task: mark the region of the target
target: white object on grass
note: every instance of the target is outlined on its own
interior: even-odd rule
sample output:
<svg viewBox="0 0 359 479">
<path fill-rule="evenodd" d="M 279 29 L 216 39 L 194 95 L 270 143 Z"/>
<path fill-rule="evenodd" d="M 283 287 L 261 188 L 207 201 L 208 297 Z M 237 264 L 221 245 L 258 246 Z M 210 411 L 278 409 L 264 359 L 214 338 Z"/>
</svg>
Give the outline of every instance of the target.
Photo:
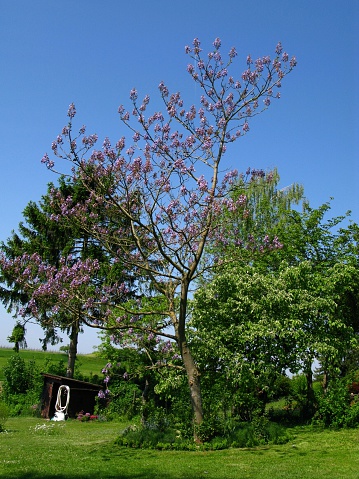
<svg viewBox="0 0 359 479">
<path fill-rule="evenodd" d="M 54 421 L 64 421 L 66 418 L 70 397 L 70 387 L 66 385 L 61 385 L 58 391 L 57 398 L 55 406 L 55 412 L 56 410 L 54 417 L 51 419 Z M 63 392 L 66 396 L 66 401 L 64 405 L 62 405 L 62 396 Z"/>
</svg>

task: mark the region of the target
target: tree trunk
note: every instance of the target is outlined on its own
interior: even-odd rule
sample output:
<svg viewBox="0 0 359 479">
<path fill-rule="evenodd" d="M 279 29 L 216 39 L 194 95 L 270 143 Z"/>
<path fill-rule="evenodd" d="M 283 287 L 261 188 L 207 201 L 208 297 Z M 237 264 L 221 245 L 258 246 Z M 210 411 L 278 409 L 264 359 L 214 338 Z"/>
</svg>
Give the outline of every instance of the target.
<svg viewBox="0 0 359 479">
<path fill-rule="evenodd" d="M 307 419 L 311 418 L 314 413 L 314 409 L 315 397 L 313 387 L 313 383 L 312 362 L 308 361 L 306 365 L 305 371 L 306 383 L 307 383 L 306 400 L 305 410 L 303 412 L 303 416 Z"/>
<path fill-rule="evenodd" d="M 148 418 L 148 413 L 146 405 L 147 405 L 147 402 L 149 390 L 149 383 L 147 378 L 145 381 L 145 387 L 142 393 L 142 410 L 141 419 L 141 423 L 143 426 Z"/>
<path fill-rule="evenodd" d="M 305 373 L 307 385 L 307 395 L 310 397 L 313 386 L 313 376 L 312 371 L 311 369 L 307 369 L 306 373 Z"/>
<path fill-rule="evenodd" d="M 194 441 L 201 444 L 201 440 L 198 434 L 198 427 L 203 421 L 203 413 L 201 389 L 200 378 L 200 372 L 195 362 L 187 342 L 185 325 L 187 312 L 187 307 L 188 285 L 182 283 L 182 288 L 181 295 L 179 316 L 175 322 L 175 328 L 177 341 L 187 376 L 190 393 L 191 402 L 193 414 L 194 434 Z"/>
<path fill-rule="evenodd" d="M 326 370 L 324 370 L 323 376 L 323 380 L 322 385 L 324 393 L 327 393 L 329 382 L 329 372 Z"/>
<path fill-rule="evenodd" d="M 66 377 L 71 378 L 73 378 L 74 374 L 75 363 L 77 355 L 78 336 L 79 332 L 79 319 L 75 320 L 71 327 L 70 340 L 68 356 L 68 361 L 67 368 Z"/>
<path fill-rule="evenodd" d="M 187 342 L 183 341 L 180 347 L 184 366 L 186 370 L 190 393 L 193 415 L 194 426 L 198 426 L 202 423 L 203 419 L 203 412 L 201 392 L 200 377 L 200 373 L 194 361 L 191 353 L 188 347 Z M 199 438 L 195 438 L 196 440 Z"/>
</svg>

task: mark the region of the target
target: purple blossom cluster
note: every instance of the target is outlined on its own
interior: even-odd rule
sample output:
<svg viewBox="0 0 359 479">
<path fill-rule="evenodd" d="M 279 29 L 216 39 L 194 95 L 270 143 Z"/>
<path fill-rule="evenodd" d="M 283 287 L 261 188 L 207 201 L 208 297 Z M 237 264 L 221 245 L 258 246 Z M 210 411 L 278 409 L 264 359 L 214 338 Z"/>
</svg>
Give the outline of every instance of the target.
<svg viewBox="0 0 359 479">
<path fill-rule="evenodd" d="M 103 367 L 102 372 L 105 376 L 104 381 L 105 386 L 105 390 L 100 390 L 98 394 L 99 399 L 104 399 L 108 398 L 111 393 L 111 392 L 108 387 L 108 383 L 110 382 L 110 378 L 111 370 L 113 366 L 112 363 L 108 362 L 104 368 Z"/>
<path fill-rule="evenodd" d="M 48 318 L 56 323 L 56 315 L 68 311 L 70 319 L 75 311 L 81 306 L 89 322 L 91 322 L 91 312 L 96 312 L 97 317 L 100 309 L 102 321 L 106 320 L 110 313 L 109 304 L 112 298 L 126 296 L 128 291 L 125 285 L 114 283 L 110 285 L 94 285 L 93 279 L 101 267 L 97 259 L 89 259 L 81 260 L 70 255 L 61 258 L 57 267 L 49 264 L 37 254 L 26 254 L 9 260 L 3 253 L 0 257 L 1 268 L 16 279 L 17 284 L 21 286 L 22 290 L 28 294 L 30 298 L 26 306 L 21 308 L 18 313 L 23 316 L 31 315 L 35 317 L 42 318 L 44 307 L 48 312 Z"/>
</svg>

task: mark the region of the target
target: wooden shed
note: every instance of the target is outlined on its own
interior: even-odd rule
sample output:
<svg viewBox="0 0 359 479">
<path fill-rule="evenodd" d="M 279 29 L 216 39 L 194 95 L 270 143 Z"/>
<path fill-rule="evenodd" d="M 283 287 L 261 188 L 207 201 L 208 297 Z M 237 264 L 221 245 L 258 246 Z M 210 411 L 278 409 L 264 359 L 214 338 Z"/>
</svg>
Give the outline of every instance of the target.
<svg viewBox="0 0 359 479">
<path fill-rule="evenodd" d="M 71 418 L 75 418 L 79 412 L 84 411 L 84 413 L 88 413 L 93 414 L 97 396 L 102 387 L 101 385 L 94 384 L 83 381 L 46 373 L 42 373 L 44 380 L 41 405 L 41 416 L 44 418 L 51 419 L 55 413 L 55 406 L 60 385 L 67 385 L 70 389 L 70 398 L 68 408 L 68 416 Z"/>
</svg>

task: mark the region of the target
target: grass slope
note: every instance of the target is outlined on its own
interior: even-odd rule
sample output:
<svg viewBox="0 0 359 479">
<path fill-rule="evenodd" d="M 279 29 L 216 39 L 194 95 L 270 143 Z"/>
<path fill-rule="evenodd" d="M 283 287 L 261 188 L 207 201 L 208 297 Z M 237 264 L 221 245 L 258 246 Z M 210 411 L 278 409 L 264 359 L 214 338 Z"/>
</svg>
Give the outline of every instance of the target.
<svg viewBox="0 0 359 479">
<path fill-rule="evenodd" d="M 189 452 L 142 450 L 133 450 L 114 446 L 113 441 L 125 424 L 113 422 L 102 422 L 81 423 L 75 420 L 57 423 L 31 418 L 11 418 L 6 425 L 8 432 L 0 434 L 0 478 L 12 479 L 163 479 L 357 479 L 359 468 L 359 429 L 334 431 L 314 431 L 309 428 L 299 428 L 294 430 L 295 439 L 287 445 L 205 452 Z M 34 430 L 37 424 L 45 428 Z"/>
<path fill-rule="evenodd" d="M 34 360 L 42 372 L 47 372 L 43 368 L 47 358 L 50 358 L 55 363 L 62 360 L 67 364 L 67 354 L 60 352 L 52 352 L 37 350 L 20 350 L 18 354 L 26 361 L 30 360 Z M 101 378 L 101 371 L 105 364 L 104 360 L 94 353 L 90 354 L 84 355 L 79 354 L 77 361 L 77 369 L 85 376 L 90 376 L 90 374 L 98 374 Z M 10 357 L 15 354 L 14 350 L 10 348 L 0 348 L 0 381 L 4 381 L 3 369 Z"/>
</svg>

